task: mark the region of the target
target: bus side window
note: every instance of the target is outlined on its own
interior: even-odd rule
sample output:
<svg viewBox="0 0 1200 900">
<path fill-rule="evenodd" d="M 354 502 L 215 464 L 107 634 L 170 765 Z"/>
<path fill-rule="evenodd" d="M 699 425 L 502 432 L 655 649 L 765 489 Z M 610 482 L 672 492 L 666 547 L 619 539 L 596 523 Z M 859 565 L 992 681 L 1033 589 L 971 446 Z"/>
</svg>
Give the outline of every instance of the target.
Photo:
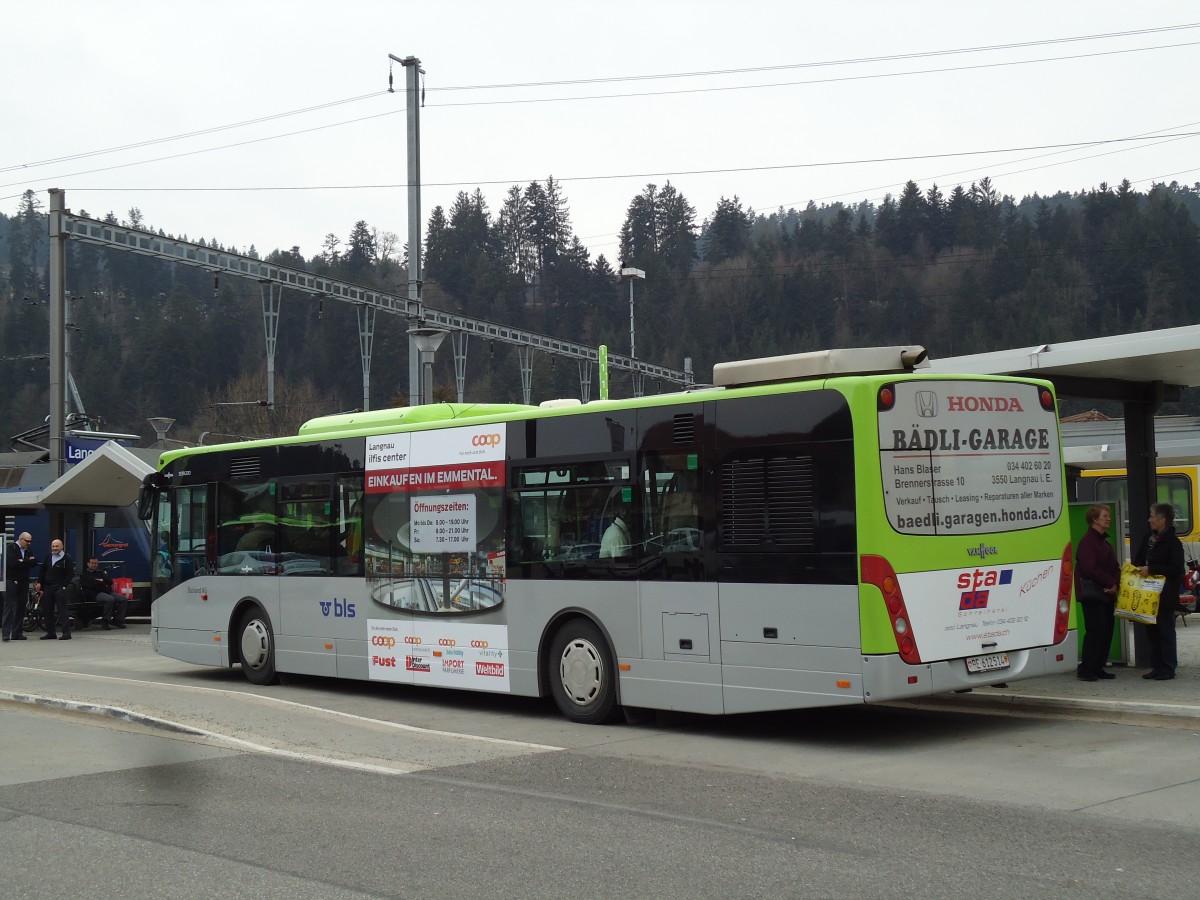
<svg viewBox="0 0 1200 900">
<path fill-rule="evenodd" d="M 363 533 L 362 510 L 363 486 L 361 476 L 338 477 L 335 489 L 335 501 L 337 508 L 335 543 L 335 573 L 341 575 L 363 575 Z"/>
<path fill-rule="evenodd" d="M 701 522 L 699 512 L 699 475 L 695 454 L 647 454 L 643 461 L 644 504 L 650 532 L 647 544 L 649 549 L 670 552 L 697 552 L 701 546 Z"/>
</svg>

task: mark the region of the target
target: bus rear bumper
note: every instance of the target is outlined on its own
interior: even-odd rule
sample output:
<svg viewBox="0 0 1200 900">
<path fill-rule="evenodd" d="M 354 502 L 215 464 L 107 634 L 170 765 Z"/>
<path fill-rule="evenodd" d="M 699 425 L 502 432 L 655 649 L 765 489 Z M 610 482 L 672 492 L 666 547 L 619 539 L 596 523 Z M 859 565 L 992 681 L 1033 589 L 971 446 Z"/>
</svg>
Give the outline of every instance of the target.
<svg viewBox="0 0 1200 900">
<path fill-rule="evenodd" d="M 1008 668 L 973 674 L 967 671 L 966 660 L 961 658 L 914 665 L 903 662 L 898 655 L 863 656 L 863 677 L 864 699 L 868 703 L 917 698 L 934 694 L 958 691 L 1045 676 L 1073 672 L 1077 666 L 1078 633 L 1070 630 L 1065 639 L 1057 645 L 1008 652 L 1009 664 Z"/>
</svg>

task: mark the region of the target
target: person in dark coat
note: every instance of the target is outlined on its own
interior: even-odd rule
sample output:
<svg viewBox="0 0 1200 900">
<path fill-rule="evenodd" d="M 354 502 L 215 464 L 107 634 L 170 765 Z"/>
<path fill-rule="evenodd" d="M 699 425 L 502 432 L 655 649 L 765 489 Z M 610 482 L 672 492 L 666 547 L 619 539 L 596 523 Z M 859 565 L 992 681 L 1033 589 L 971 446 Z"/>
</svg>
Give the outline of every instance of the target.
<svg viewBox="0 0 1200 900">
<path fill-rule="evenodd" d="M 1077 671 L 1078 678 L 1085 681 L 1108 680 L 1117 677 L 1105 668 L 1114 631 L 1115 621 L 1114 613 L 1120 579 L 1120 566 L 1107 534 L 1111 521 L 1111 513 L 1107 505 L 1097 504 L 1089 508 L 1085 514 L 1088 530 L 1079 542 L 1076 558 L 1076 595 L 1083 611 L 1085 630 L 1080 662 Z"/>
<path fill-rule="evenodd" d="M 62 539 L 54 539 L 51 544 L 51 553 L 42 563 L 40 580 L 36 585 L 37 590 L 42 591 L 42 608 L 46 633 L 40 640 L 49 640 L 60 639 L 56 632 L 56 621 L 63 631 L 61 639 L 67 640 L 71 639 L 67 601 L 67 589 L 75 577 L 75 567 L 72 558 L 65 553 Z"/>
<path fill-rule="evenodd" d="M 6 548 L 5 594 L 0 623 L 3 641 L 27 639 L 22 629 L 28 600 L 30 574 L 37 561 L 35 555 L 30 551 L 31 535 L 27 532 L 23 532 Z"/>
<path fill-rule="evenodd" d="M 100 602 L 102 611 L 102 626 L 105 631 L 113 627 L 120 629 L 126 628 L 124 623 L 127 606 L 127 599 L 113 591 L 113 580 L 107 572 L 99 568 L 98 558 L 93 557 L 88 560 L 87 567 L 80 575 L 80 584 L 85 602 Z"/>
<path fill-rule="evenodd" d="M 1152 505 L 1149 518 L 1150 532 L 1143 540 L 1133 559 L 1134 564 L 1140 566 L 1142 576 L 1164 577 L 1165 581 L 1160 600 L 1156 623 L 1145 627 L 1150 646 L 1151 671 L 1143 675 L 1143 679 L 1164 680 L 1174 679 L 1178 660 L 1177 655 L 1175 618 L 1185 564 L 1183 547 L 1174 530 L 1174 508 L 1168 503 L 1157 503 Z"/>
</svg>

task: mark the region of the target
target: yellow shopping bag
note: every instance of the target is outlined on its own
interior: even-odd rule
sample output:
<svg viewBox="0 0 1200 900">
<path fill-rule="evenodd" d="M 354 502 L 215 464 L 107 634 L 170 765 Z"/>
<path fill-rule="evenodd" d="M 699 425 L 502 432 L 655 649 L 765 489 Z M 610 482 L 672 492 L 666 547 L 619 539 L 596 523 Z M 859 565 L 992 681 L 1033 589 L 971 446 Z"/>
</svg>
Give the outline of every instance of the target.
<svg viewBox="0 0 1200 900">
<path fill-rule="evenodd" d="M 1163 576 L 1145 577 L 1141 575 L 1140 568 L 1130 563 L 1125 563 L 1122 569 L 1115 616 L 1146 624 L 1156 624 L 1160 598 L 1165 582 Z"/>
</svg>

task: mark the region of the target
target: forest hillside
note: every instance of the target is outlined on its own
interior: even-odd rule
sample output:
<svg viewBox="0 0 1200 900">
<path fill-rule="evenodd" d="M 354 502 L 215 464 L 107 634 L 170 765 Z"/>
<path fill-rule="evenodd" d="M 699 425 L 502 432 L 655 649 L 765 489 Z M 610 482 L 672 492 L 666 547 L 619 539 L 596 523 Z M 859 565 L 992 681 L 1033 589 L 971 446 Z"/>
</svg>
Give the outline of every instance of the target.
<svg viewBox="0 0 1200 900">
<path fill-rule="evenodd" d="M 708 381 L 714 362 L 832 347 L 919 343 L 941 357 L 1200 323 L 1200 185 L 1157 184 L 1145 193 L 1123 184 L 1021 199 L 998 195 L 988 179 L 948 192 L 911 182 L 881 202 L 756 211 L 732 195 L 700 214 L 674 186 L 649 184 L 630 200 L 620 231 L 619 258 L 592 257 L 572 229 L 568 199 L 555 179 L 511 187 L 495 206 L 479 191 L 459 194 L 451 209 L 433 208 L 427 223 L 424 301 L 432 307 L 628 354 L 628 289 L 617 274 L 624 265 L 646 270 L 636 287 L 637 356 L 677 370 L 691 357 L 698 382 Z M 283 292 L 276 359 L 276 410 L 266 410 L 264 334 L 259 284 L 75 242 L 68 251 L 70 369 L 87 413 L 109 430 L 153 436 L 147 417 L 174 417 L 173 439 L 293 433 L 306 418 L 360 406 L 362 393 L 357 317 L 351 305 Z M 45 421 L 48 404 L 47 219 L 39 196 L 29 191 L 14 216 L 0 216 L 0 441 Z M 407 279 L 404 252 L 395 235 L 358 220 L 343 239 L 333 232 L 311 256 L 294 247 L 265 254 L 271 261 L 400 294 Z M 471 339 L 466 368 L 467 400 L 520 402 L 521 382 L 515 347 Z M 372 406 L 403 405 L 408 394 L 406 321 L 382 314 L 377 318 L 371 376 Z M 534 355 L 533 400 L 580 395 L 574 362 Z M 453 357 L 447 340 L 435 365 L 435 397 L 455 397 Z M 165 235 L 136 209 L 108 220 Z M 219 237 L 175 236 L 258 257 L 256 248 L 222 247 Z M 629 375 L 615 374 L 612 396 L 630 395 Z M 646 392 L 668 391 L 673 386 L 647 382 Z"/>
</svg>

